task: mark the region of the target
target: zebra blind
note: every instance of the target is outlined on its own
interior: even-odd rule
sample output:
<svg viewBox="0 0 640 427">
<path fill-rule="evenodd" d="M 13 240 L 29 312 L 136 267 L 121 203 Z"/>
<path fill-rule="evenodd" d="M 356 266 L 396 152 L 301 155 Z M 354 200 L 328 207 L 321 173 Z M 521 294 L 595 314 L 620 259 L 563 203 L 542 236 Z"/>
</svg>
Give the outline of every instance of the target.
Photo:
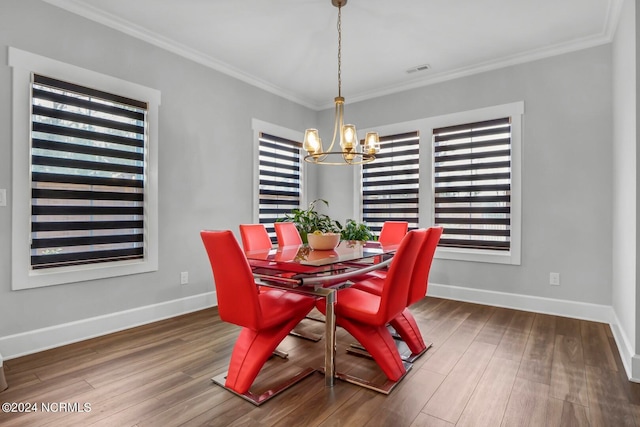
<svg viewBox="0 0 640 427">
<path fill-rule="evenodd" d="M 144 219 L 146 103 L 35 74 L 32 76 L 31 157 L 31 269 L 39 269 L 144 258 Z"/>
<path fill-rule="evenodd" d="M 443 226 L 445 230 L 438 246 L 505 251 L 510 250 L 510 218 L 511 172 L 511 119 L 508 117 L 499 119 L 434 129 L 433 133 L 434 151 L 434 170 L 435 224 Z"/>
<path fill-rule="evenodd" d="M 418 227 L 419 201 L 419 133 L 416 131 L 407 133 L 385 136 L 380 138 L 381 149 L 374 162 L 364 164 L 362 168 L 362 210 L 363 222 L 367 224 L 375 234 L 379 234 L 384 222 L 389 220 L 400 221 L 408 221 L 410 229 Z"/>
<path fill-rule="evenodd" d="M 279 218 L 283 217 L 285 213 L 290 213 L 292 209 L 300 207 L 301 199 L 301 160 L 300 151 L 302 143 L 267 134 L 261 133 L 259 139 L 259 222 L 265 225 L 273 243 L 277 242 L 273 223 Z"/>
</svg>

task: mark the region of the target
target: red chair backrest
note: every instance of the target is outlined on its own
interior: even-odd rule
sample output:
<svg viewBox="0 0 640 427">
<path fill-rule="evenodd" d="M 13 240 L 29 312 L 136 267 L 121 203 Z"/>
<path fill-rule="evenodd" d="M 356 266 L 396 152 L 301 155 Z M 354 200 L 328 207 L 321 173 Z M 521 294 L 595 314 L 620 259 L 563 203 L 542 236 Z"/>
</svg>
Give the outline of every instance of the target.
<svg viewBox="0 0 640 427">
<path fill-rule="evenodd" d="M 210 261 L 213 273 L 220 317 L 223 321 L 246 327 L 258 331 L 262 316 L 254 279 L 248 262 L 233 233 L 229 230 L 224 231 L 201 231 L 201 236 Z"/>
<path fill-rule="evenodd" d="M 404 221 L 387 221 L 383 223 L 383 225 L 379 237 L 378 241 L 382 244 L 399 244 L 407 233 L 408 227 L 408 222 Z"/>
<path fill-rule="evenodd" d="M 245 251 L 267 250 L 272 248 L 272 243 L 264 224 L 240 224 L 239 227 L 243 247 Z"/>
<path fill-rule="evenodd" d="M 386 275 L 381 294 L 380 307 L 378 313 L 382 320 L 388 320 L 394 317 L 400 313 L 406 308 L 412 274 L 418 255 L 427 235 L 427 229 L 420 229 L 408 232 L 402 240 L 394 257 L 390 267 Z"/>
<path fill-rule="evenodd" d="M 275 229 L 278 245 L 279 246 L 283 246 L 300 245 L 303 243 L 299 233 L 294 223 L 290 222 L 277 222 L 273 224 Z"/>
<path fill-rule="evenodd" d="M 429 274 L 434 254 L 443 231 L 443 227 L 439 226 L 435 227 L 431 227 L 427 229 L 427 235 L 423 244 L 419 251 L 411 281 L 407 306 L 414 304 L 426 295 Z"/>
</svg>

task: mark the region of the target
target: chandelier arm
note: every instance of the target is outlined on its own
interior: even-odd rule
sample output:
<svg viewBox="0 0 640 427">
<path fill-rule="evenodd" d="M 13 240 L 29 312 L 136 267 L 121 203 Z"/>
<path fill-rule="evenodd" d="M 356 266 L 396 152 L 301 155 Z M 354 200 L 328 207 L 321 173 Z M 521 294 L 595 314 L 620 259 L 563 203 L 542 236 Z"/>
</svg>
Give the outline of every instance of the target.
<svg viewBox="0 0 640 427">
<path fill-rule="evenodd" d="M 332 151 L 333 148 L 341 129 L 343 122 L 343 104 L 336 102 L 335 106 L 334 121 L 334 130 L 332 140 L 330 145 L 327 151 Z"/>
<path fill-rule="evenodd" d="M 357 153 L 348 161 L 344 159 L 344 155 L 346 152 L 337 151 L 335 152 L 328 152 L 321 154 L 310 154 L 304 157 L 304 161 L 311 163 L 340 166 L 351 165 L 357 165 L 369 163 L 375 160 L 375 155 L 364 153 Z M 332 161 L 327 161 L 327 159 L 330 155 L 334 157 L 339 157 L 340 160 Z M 324 157 L 322 161 L 319 158 Z"/>
<path fill-rule="evenodd" d="M 314 156 L 312 161 L 316 163 L 323 163 L 327 158 L 330 152 L 332 152 L 336 140 L 336 136 L 338 132 L 339 124 L 343 121 L 338 119 L 342 114 L 342 105 L 336 102 L 335 106 L 334 115 L 334 130 L 333 137 L 331 143 L 326 151 L 321 141 L 320 147 L 320 151 Z"/>
</svg>

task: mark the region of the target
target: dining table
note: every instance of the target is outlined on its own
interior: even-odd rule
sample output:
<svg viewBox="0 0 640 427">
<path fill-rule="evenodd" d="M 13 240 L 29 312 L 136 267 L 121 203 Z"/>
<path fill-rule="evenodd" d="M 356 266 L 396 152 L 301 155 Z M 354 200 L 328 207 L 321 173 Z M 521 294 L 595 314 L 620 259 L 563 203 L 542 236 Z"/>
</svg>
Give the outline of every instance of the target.
<svg viewBox="0 0 640 427">
<path fill-rule="evenodd" d="M 338 295 L 338 290 L 352 285 L 357 278 L 371 271 L 388 267 L 399 244 L 383 245 L 375 241 L 362 242 L 358 241 L 341 241 L 334 250 L 315 250 L 305 244 L 299 245 L 275 247 L 267 250 L 244 251 L 257 283 L 261 285 L 324 298 L 326 306 L 325 317 L 325 362 L 324 366 L 325 386 L 331 387 L 335 384 L 336 372 L 335 362 L 336 342 L 336 325 L 335 306 Z"/>
</svg>

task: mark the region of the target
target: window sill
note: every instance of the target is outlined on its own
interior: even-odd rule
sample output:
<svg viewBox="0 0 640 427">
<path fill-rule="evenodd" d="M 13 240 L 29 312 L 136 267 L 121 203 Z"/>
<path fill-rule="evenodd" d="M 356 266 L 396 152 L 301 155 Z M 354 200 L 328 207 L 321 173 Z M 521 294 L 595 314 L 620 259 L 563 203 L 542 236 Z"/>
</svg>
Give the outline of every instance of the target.
<svg viewBox="0 0 640 427">
<path fill-rule="evenodd" d="M 137 260 L 135 261 L 124 261 L 67 267 L 63 267 L 54 269 L 32 270 L 26 275 L 18 273 L 24 269 L 13 267 L 12 271 L 16 273 L 12 279 L 12 290 L 19 290 L 79 282 L 150 272 L 159 270 L 157 261 L 148 260 L 144 261 Z"/>
<path fill-rule="evenodd" d="M 486 250 L 473 250 L 453 248 L 446 248 L 438 247 L 438 248 L 433 258 L 442 259 L 464 261 L 501 264 L 516 265 L 520 265 L 520 255 L 513 250 L 506 252 L 501 252 Z"/>
</svg>

